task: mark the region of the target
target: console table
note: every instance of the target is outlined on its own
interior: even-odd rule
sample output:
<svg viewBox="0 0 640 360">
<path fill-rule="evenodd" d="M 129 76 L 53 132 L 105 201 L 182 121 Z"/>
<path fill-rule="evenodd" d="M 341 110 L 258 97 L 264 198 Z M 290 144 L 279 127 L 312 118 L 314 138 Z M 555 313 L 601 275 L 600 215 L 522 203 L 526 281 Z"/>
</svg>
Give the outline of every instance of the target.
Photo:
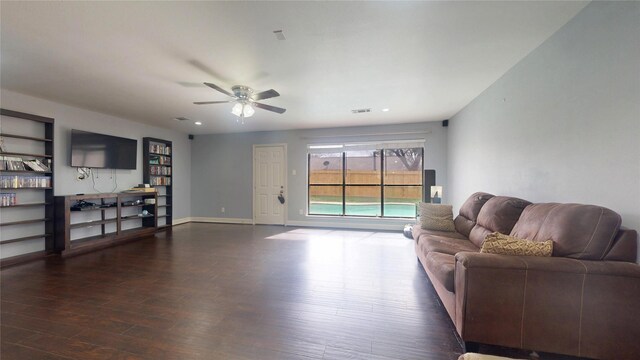
<svg viewBox="0 0 640 360">
<path fill-rule="evenodd" d="M 59 196 L 55 196 L 55 211 L 56 217 L 55 224 L 56 228 L 54 250 L 64 256 L 68 256 L 100 249 L 154 234 L 157 229 L 157 192 L 124 192 L 122 193 L 111 193 Z M 80 211 L 72 211 L 72 206 L 81 200 L 96 204 L 95 207 L 84 208 Z M 153 204 L 145 203 L 145 199 L 153 199 Z"/>
</svg>

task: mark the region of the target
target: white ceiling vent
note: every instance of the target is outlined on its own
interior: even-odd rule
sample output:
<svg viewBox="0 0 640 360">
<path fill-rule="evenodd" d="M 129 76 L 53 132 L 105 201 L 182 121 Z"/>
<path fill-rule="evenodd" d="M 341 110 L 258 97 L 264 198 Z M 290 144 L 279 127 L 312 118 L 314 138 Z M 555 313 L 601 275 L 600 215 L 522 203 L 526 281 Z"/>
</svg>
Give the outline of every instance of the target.
<svg viewBox="0 0 640 360">
<path fill-rule="evenodd" d="M 286 37 L 284 35 L 283 30 L 276 30 L 272 32 L 275 34 L 276 38 L 276 39 L 281 41 L 286 40 Z"/>
<path fill-rule="evenodd" d="M 364 108 L 360 109 L 354 109 L 350 111 L 355 114 L 362 113 L 366 113 L 371 112 L 371 108 Z"/>
</svg>

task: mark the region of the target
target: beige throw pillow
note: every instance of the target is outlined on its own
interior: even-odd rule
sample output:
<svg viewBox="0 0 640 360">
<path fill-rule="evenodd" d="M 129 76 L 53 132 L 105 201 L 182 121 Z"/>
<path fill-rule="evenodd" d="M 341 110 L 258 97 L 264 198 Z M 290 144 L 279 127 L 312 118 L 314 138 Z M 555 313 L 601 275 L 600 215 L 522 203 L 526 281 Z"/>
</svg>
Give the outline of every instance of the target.
<svg viewBox="0 0 640 360">
<path fill-rule="evenodd" d="M 521 239 L 495 232 L 486 236 L 480 252 L 505 255 L 526 256 L 537 256 L 548 257 L 552 256 L 553 250 L 553 241 L 549 240 L 542 242 L 537 242 L 529 240 Z"/>
<path fill-rule="evenodd" d="M 419 207 L 420 213 L 420 223 L 422 228 L 428 230 L 440 231 L 455 232 L 455 227 L 453 217 L 452 206 L 450 205 L 424 203 L 420 203 Z"/>
</svg>

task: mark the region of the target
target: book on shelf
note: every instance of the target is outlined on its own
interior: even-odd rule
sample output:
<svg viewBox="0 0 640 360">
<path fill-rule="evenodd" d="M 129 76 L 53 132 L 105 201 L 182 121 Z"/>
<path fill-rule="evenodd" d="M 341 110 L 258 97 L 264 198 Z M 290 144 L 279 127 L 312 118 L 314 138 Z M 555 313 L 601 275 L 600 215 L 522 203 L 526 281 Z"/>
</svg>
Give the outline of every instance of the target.
<svg viewBox="0 0 640 360">
<path fill-rule="evenodd" d="M 0 170 L 19 171 L 26 170 L 25 165 L 22 159 L 21 158 L 13 157 L 3 156 L 1 161 L 0 159 Z"/>
<path fill-rule="evenodd" d="M 150 181 L 151 185 L 170 186 L 171 186 L 171 179 L 170 177 L 156 176 L 152 176 L 150 179 Z"/>
<path fill-rule="evenodd" d="M 34 159 L 32 160 L 23 160 L 24 164 L 34 171 L 46 172 L 50 172 L 50 167 L 42 161 L 38 159 Z"/>
<path fill-rule="evenodd" d="M 153 175 L 159 175 L 170 176 L 171 174 L 171 167 L 162 166 L 156 165 L 150 165 L 149 170 L 150 174 Z"/>
<path fill-rule="evenodd" d="M 0 188 L 46 188 L 51 187 L 51 176 L 24 176 L 2 175 L 0 178 Z"/>
<path fill-rule="evenodd" d="M 171 164 L 171 159 L 172 158 L 161 155 L 151 154 L 149 160 L 149 164 L 152 165 L 163 165 L 170 166 Z"/>
<path fill-rule="evenodd" d="M 163 144 L 150 144 L 149 147 L 149 152 L 151 153 L 167 155 L 171 155 L 171 147 Z"/>
<path fill-rule="evenodd" d="M 2 159 L 0 159 L 0 170 L 11 171 L 22 171 L 29 170 L 41 172 L 47 172 L 51 171 L 49 165 L 46 163 L 37 159 L 24 160 L 23 158 L 15 157 L 2 156 Z"/>
<path fill-rule="evenodd" d="M 16 194 L 14 193 L 0 193 L 0 206 L 6 207 L 10 206 L 14 206 L 17 205 Z"/>
</svg>

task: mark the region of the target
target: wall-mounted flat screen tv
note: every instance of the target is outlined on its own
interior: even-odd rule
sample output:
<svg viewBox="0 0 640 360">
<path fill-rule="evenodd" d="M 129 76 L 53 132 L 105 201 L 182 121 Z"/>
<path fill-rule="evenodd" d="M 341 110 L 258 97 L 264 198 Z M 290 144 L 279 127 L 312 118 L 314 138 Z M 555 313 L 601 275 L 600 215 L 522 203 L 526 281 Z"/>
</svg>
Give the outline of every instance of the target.
<svg viewBox="0 0 640 360">
<path fill-rule="evenodd" d="M 71 133 L 71 167 L 78 167 L 101 168 L 122 169 L 136 169 L 137 155 L 137 140 L 95 133 L 73 129 Z"/>
</svg>

